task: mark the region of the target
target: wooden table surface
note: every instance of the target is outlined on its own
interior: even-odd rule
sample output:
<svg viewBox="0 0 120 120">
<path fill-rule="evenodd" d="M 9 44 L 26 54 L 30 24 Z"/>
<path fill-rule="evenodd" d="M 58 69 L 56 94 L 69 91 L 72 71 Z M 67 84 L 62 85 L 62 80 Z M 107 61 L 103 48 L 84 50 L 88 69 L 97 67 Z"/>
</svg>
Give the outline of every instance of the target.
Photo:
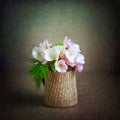
<svg viewBox="0 0 120 120">
<path fill-rule="evenodd" d="M 39 91 L 37 91 L 35 87 L 34 82 L 30 76 L 25 72 L 15 71 L 17 72 L 13 72 L 1 73 L 0 90 L 0 120 L 120 120 L 120 101 L 119 97 L 120 85 L 120 74 L 115 73 L 111 72 L 85 72 L 78 74 L 77 75 L 77 83 L 79 102 L 76 106 L 68 108 L 53 108 L 45 106 L 44 101 L 44 89 L 43 85 Z"/>
</svg>

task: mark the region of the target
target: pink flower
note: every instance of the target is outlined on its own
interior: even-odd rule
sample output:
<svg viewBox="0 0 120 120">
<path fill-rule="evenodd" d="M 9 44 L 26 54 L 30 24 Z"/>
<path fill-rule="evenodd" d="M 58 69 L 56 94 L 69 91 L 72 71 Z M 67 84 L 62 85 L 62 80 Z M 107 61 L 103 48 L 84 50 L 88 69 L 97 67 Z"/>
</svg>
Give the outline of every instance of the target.
<svg viewBox="0 0 120 120">
<path fill-rule="evenodd" d="M 67 37 L 69 36 L 66 36 L 63 41 L 66 48 L 68 48 L 73 45 L 73 40 L 69 38 Z"/>
<path fill-rule="evenodd" d="M 82 72 L 83 68 L 83 64 L 85 64 L 84 57 L 83 55 L 79 53 L 76 58 L 75 60 L 76 66 L 76 70 L 77 68 L 78 72 Z"/>
<path fill-rule="evenodd" d="M 72 67 L 73 67 L 77 64 L 73 63 L 72 63 L 68 61 L 67 61 L 67 64 Z"/>
<path fill-rule="evenodd" d="M 77 64 L 76 69 L 79 71 L 77 72 L 82 72 L 83 68 L 83 64 Z"/>
<path fill-rule="evenodd" d="M 45 50 L 46 49 L 51 47 L 52 45 L 53 44 L 49 44 L 48 41 L 49 40 L 44 40 L 44 42 L 40 43 L 40 47 Z"/>
<path fill-rule="evenodd" d="M 71 46 L 70 48 L 66 50 L 65 55 L 67 59 L 70 63 L 74 63 L 74 59 L 77 57 L 77 53 L 79 52 L 75 51 Z"/>
<path fill-rule="evenodd" d="M 73 47 L 74 50 L 78 52 L 82 52 L 80 50 L 80 46 L 79 45 L 74 43 L 73 46 L 70 47 Z"/>
<path fill-rule="evenodd" d="M 78 53 L 76 58 L 75 59 L 75 63 L 78 64 L 85 64 L 84 57 L 82 54 Z"/>
<path fill-rule="evenodd" d="M 67 71 L 68 67 L 65 63 L 65 61 L 63 60 L 58 60 L 60 61 L 56 61 L 55 64 L 55 68 L 58 72 L 65 73 Z"/>
</svg>

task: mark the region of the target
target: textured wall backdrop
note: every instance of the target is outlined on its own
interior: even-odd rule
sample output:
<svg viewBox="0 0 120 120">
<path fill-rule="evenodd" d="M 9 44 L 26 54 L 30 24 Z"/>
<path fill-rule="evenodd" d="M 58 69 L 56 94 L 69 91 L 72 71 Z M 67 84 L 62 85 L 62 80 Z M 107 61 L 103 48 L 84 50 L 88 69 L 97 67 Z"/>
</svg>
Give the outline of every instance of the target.
<svg viewBox="0 0 120 120">
<path fill-rule="evenodd" d="M 0 51 L 2 51 L 0 56 L 1 66 L 0 65 L 1 70 L 29 70 L 30 65 L 27 61 L 31 55 L 31 51 L 33 46 L 37 45 L 44 40 L 47 39 L 51 42 L 57 42 L 63 40 L 64 36 L 68 35 L 70 37 L 76 42 L 80 45 L 82 52 L 85 56 L 86 62 L 84 69 L 86 71 L 104 71 L 119 70 L 120 61 L 119 38 L 119 31 L 117 26 L 119 25 L 119 16 L 117 8 L 117 4 L 114 2 L 90 2 L 83 0 L 80 3 L 78 0 L 70 1 L 64 0 L 66 1 L 56 2 L 55 0 L 51 0 L 51 2 L 45 1 L 47 2 L 37 1 L 36 2 L 32 1 L 26 2 L 11 2 L 3 3 L 2 10 L 2 18 L 3 22 L 1 24 L 2 29 L 1 40 L 1 46 Z"/>
</svg>

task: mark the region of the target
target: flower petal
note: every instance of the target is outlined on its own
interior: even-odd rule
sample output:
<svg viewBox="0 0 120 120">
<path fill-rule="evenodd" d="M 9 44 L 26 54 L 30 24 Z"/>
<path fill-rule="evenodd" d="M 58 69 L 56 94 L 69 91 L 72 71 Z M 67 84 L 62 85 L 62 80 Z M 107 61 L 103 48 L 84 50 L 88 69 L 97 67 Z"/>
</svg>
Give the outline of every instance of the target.
<svg viewBox="0 0 120 120">
<path fill-rule="evenodd" d="M 78 64 L 85 64 L 84 57 L 83 55 L 79 53 L 75 59 L 75 63 Z"/>
<path fill-rule="evenodd" d="M 58 72 L 65 73 L 67 71 L 68 67 L 65 63 L 65 61 L 63 60 L 58 60 L 60 61 L 56 61 L 55 64 L 55 68 Z"/>
<path fill-rule="evenodd" d="M 73 45 L 73 40 L 69 38 L 67 37 L 69 36 L 66 36 L 63 41 L 64 44 L 66 48 L 68 48 Z"/>
<path fill-rule="evenodd" d="M 32 51 L 32 54 L 33 58 L 34 58 L 40 61 L 41 62 L 45 62 L 44 59 L 43 55 L 44 57 L 44 51 L 39 47 L 34 47 Z"/>
<path fill-rule="evenodd" d="M 79 71 L 77 72 L 82 72 L 83 70 L 83 65 L 79 64 L 76 66 L 76 69 Z"/>
<path fill-rule="evenodd" d="M 52 47 L 54 48 L 50 48 L 45 51 L 45 60 L 48 61 L 58 60 L 59 58 L 60 51 L 57 49 L 55 48 L 57 47 Z"/>
</svg>

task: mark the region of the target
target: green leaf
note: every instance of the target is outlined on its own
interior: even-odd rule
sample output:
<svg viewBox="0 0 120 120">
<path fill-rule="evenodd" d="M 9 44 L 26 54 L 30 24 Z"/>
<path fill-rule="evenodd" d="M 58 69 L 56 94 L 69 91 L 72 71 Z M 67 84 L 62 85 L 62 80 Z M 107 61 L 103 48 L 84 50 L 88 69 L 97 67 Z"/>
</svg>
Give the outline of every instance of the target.
<svg viewBox="0 0 120 120">
<path fill-rule="evenodd" d="M 29 61 L 31 63 L 36 63 L 41 61 L 38 61 L 38 60 L 34 58 L 30 58 Z"/>
<path fill-rule="evenodd" d="M 55 67 L 53 64 L 50 64 L 50 67 L 53 72 L 56 72 Z"/>
<path fill-rule="evenodd" d="M 44 77 L 42 78 L 44 79 L 48 78 L 48 66 L 47 65 L 43 65 L 41 69 L 41 73 Z"/>
<path fill-rule="evenodd" d="M 36 88 L 39 89 L 41 85 L 41 79 L 42 79 L 40 75 L 36 75 L 33 77 L 36 85 Z"/>
<path fill-rule="evenodd" d="M 42 82 L 44 81 L 42 80 L 48 78 L 48 65 L 46 64 L 42 64 L 39 62 L 40 63 L 33 64 L 30 70 L 29 69 L 29 73 L 32 77 L 33 75 L 34 82 L 35 80 L 36 88 L 39 89 L 41 85 Z"/>
<path fill-rule="evenodd" d="M 51 71 L 52 70 L 54 72 L 56 72 L 55 65 L 54 66 L 55 62 L 56 61 L 50 61 L 52 62 L 48 62 L 48 65 Z"/>
<path fill-rule="evenodd" d="M 62 42 L 58 42 L 60 43 L 56 43 L 55 46 L 63 46 L 65 44 Z"/>
</svg>

